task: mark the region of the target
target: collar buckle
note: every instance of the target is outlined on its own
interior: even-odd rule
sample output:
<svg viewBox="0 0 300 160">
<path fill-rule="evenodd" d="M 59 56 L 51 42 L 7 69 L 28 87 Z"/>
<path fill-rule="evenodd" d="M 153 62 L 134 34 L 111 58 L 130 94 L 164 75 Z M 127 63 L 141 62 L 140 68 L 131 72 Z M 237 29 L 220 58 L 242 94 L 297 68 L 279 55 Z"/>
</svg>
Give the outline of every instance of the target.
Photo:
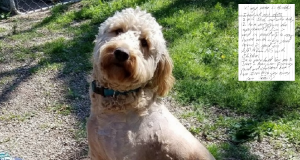
<svg viewBox="0 0 300 160">
<path fill-rule="evenodd" d="M 92 86 L 92 91 L 103 96 L 104 96 L 104 87 L 98 87 L 95 79 L 94 82 L 93 80 L 91 84 Z"/>
</svg>

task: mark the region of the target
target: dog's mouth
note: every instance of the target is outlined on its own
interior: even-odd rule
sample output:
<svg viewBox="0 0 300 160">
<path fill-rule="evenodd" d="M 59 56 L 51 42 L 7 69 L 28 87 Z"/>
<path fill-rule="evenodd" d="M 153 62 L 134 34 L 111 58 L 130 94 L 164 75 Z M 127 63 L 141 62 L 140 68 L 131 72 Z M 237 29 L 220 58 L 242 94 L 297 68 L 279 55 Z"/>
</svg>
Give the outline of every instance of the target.
<svg viewBox="0 0 300 160">
<path fill-rule="evenodd" d="M 116 62 L 112 64 L 116 65 L 115 66 L 120 68 L 124 68 L 124 63 Z"/>
<path fill-rule="evenodd" d="M 123 70 L 124 77 L 127 78 L 131 77 L 132 74 L 131 73 L 126 67 L 126 65 L 122 63 L 114 63 L 114 65 L 118 68 Z"/>
</svg>

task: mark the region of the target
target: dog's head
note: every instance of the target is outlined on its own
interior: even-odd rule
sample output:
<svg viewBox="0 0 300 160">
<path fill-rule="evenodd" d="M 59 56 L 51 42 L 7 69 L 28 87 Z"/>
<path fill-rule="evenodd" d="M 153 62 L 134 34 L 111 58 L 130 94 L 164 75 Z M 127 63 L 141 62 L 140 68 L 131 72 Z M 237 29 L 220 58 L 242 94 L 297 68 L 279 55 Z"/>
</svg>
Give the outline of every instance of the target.
<svg viewBox="0 0 300 160">
<path fill-rule="evenodd" d="M 161 27 L 151 15 L 137 8 L 135 9 L 129 8 L 116 13 L 99 26 L 99 33 L 95 41 L 96 45 L 94 50 L 93 63 L 93 77 L 104 87 L 120 91 L 134 90 L 140 87 L 149 87 L 160 96 L 166 95 L 173 85 L 174 80 L 172 73 L 173 65 L 168 53 L 161 29 Z"/>
</svg>

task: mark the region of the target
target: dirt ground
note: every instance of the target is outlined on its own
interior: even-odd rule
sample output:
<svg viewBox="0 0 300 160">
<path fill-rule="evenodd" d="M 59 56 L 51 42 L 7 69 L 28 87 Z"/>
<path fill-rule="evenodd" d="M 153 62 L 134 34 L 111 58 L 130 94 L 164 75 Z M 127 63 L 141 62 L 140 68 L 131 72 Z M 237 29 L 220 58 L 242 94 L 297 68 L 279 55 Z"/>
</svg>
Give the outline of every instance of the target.
<svg viewBox="0 0 300 160">
<path fill-rule="evenodd" d="M 84 131 L 84 125 L 89 113 L 90 103 L 88 95 L 88 79 L 89 73 L 84 73 L 65 75 L 58 70 L 42 71 L 34 73 L 31 70 L 37 65 L 38 61 L 26 61 L 10 63 L 8 62 L 0 63 L 0 126 L 1 130 L 0 135 L 0 151 L 4 151 L 15 157 L 19 157 L 25 160 L 68 159 L 87 159 L 88 146 Z M 41 21 L 51 13 L 48 11 L 25 15 L 20 15 L 12 17 L 7 20 L 0 20 L 0 26 L 7 29 L 7 32 L 0 32 L 0 40 L 12 45 L 17 42 L 5 39 L 8 33 L 9 35 L 17 19 L 22 24 L 23 28 L 18 28 L 19 31 L 30 29 L 31 26 Z M 252 142 L 248 143 L 251 153 L 257 155 L 262 159 L 276 160 L 283 159 L 290 159 L 288 155 L 281 153 L 289 152 L 284 149 L 292 149 L 292 146 L 287 146 L 277 148 L 270 144 L 277 140 L 269 138 L 264 138 L 262 142 Z M 182 114 L 192 111 L 192 106 L 181 106 L 175 102 L 172 98 L 167 97 L 164 101 L 174 115 L 176 115 L 187 128 L 194 126 L 203 126 L 204 124 L 198 122 L 196 118 L 190 117 L 182 118 Z M 228 111 L 221 110 L 216 107 L 211 107 L 207 113 L 208 116 L 207 123 L 213 123 L 214 116 L 232 114 Z M 195 136 L 205 145 L 227 141 L 225 135 L 219 135 L 217 140 L 209 141 L 200 134 Z M 75 99 L 66 99 L 64 95 L 68 95 L 70 91 L 68 85 L 77 91 Z M 60 111 L 71 106 L 77 109 L 69 114 L 61 114 Z M 52 39 L 56 36 L 49 33 L 48 39 Z M 36 42 L 45 41 L 45 39 L 35 39 Z M 28 42 L 29 47 L 32 42 Z"/>
<path fill-rule="evenodd" d="M 38 65 L 38 60 L 34 61 L 29 61 L 25 60 L 20 62 L 15 61 L 0 63 L 0 126 L 1 130 L 0 135 L 0 151 L 9 153 L 12 156 L 21 158 L 25 160 L 45 159 L 82 159 L 87 157 L 87 140 L 80 135 L 83 129 L 82 126 L 88 116 L 90 103 L 87 90 L 88 89 L 87 80 L 88 73 L 82 73 L 74 75 L 65 75 L 58 70 L 42 71 L 36 73 L 32 71 Z M 0 40 L 5 42 L 4 45 L 18 46 L 19 41 L 14 41 L 6 38 L 17 24 L 16 30 L 20 32 L 28 30 L 34 25 L 40 22 L 46 17 L 50 15 L 50 11 L 46 11 L 25 15 L 18 15 L 5 20 L 0 20 L 0 27 L 7 30 L 0 33 Z M 57 36 L 50 33 L 44 33 L 49 35 L 39 39 L 35 39 L 22 45 L 30 46 L 53 39 Z M 77 90 L 78 96 L 72 100 L 64 98 L 70 93 L 69 86 L 71 85 Z M 58 112 L 69 106 L 75 106 L 77 110 L 69 114 L 62 114 Z M 1 56 L 11 56 L 1 54 Z M 2 50 L 3 52 L 8 50 Z"/>
</svg>

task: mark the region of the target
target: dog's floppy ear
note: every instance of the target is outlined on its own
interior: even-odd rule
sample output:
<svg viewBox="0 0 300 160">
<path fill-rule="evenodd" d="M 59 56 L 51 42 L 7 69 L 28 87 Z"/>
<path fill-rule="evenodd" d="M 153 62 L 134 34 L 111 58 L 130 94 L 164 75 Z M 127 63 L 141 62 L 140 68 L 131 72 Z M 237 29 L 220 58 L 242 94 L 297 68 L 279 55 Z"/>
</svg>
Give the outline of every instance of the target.
<svg viewBox="0 0 300 160">
<path fill-rule="evenodd" d="M 168 54 L 163 54 L 161 57 L 159 62 L 158 63 L 152 82 L 153 88 L 157 89 L 156 90 L 157 95 L 161 96 L 165 96 L 170 90 L 173 86 L 174 82 L 174 78 L 172 74 L 173 66 L 172 61 Z"/>
</svg>

